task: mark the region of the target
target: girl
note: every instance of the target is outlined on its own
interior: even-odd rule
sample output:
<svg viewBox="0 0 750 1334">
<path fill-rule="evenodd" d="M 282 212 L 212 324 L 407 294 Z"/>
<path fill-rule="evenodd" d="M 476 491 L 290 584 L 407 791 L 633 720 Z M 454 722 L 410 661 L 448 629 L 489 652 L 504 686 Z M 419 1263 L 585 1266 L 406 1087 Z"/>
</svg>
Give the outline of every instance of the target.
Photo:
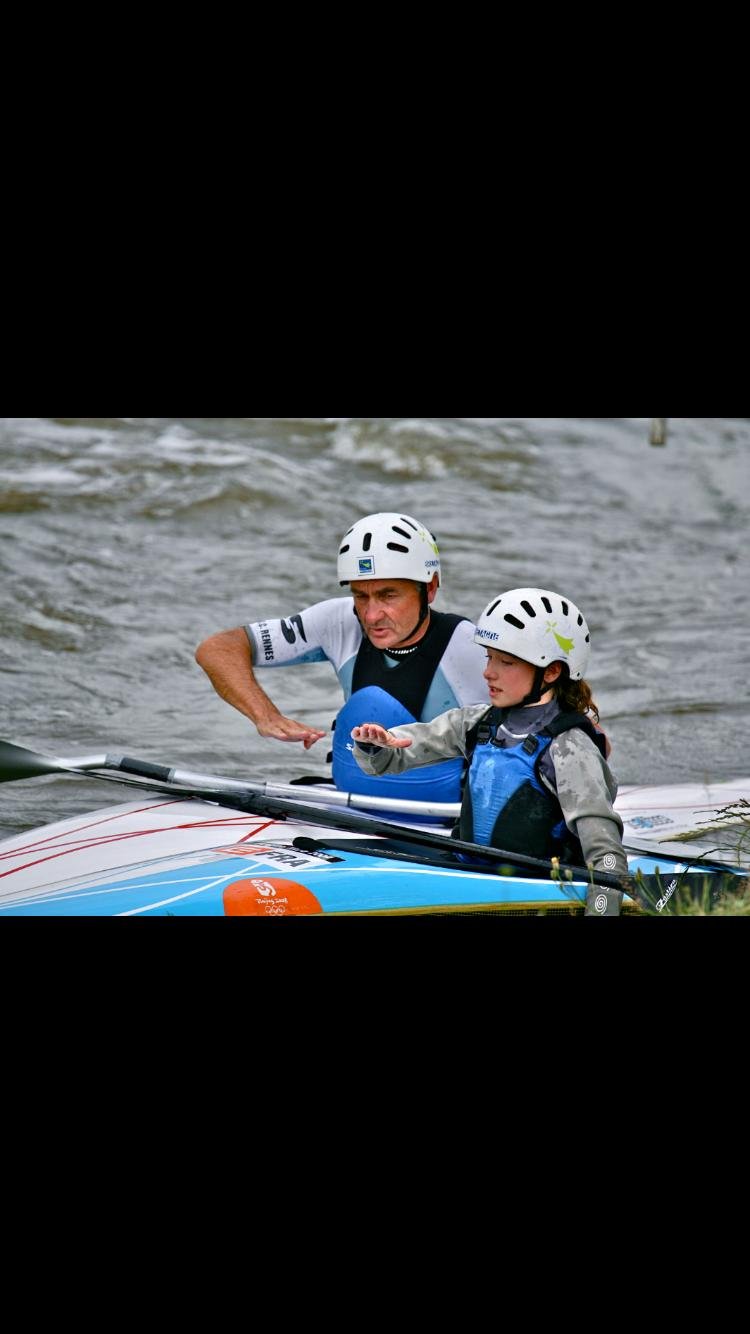
<svg viewBox="0 0 750 1334">
<path fill-rule="evenodd" d="M 628 875 L 627 861 L 622 844 L 622 822 L 612 806 L 618 787 L 605 758 L 607 740 L 594 726 L 599 717 L 589 684 L 583 679 L 590 655 L 590 636 L 584 616 L 570 600 L 546 589 L 514 589 L 491 601 L 479 619 L 474 640 L 486 648 L 487 662 L 484 672 L 492 704 L 452 709 L 428 723 L 407 724 L 387 730 L 377 724 L 364 724 L 351 730 L 356 761 L 368 775 L 398 774 L 407 769 L 462 754 L 467 766 L 457 836 L 468 841 L 545 858 L 553 856 L 578 865 L 587 864 L 607 873 Z"/>
</svg>

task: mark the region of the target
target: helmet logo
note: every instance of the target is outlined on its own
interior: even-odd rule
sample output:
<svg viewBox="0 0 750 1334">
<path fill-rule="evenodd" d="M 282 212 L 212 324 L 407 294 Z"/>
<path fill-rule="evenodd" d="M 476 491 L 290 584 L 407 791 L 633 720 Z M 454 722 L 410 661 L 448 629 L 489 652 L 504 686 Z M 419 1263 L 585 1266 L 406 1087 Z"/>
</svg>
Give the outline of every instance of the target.
<svg viewBox="0 0 750 1334">
<path fill-rule="evenodd" d="M 567 655 L 573 650 L 575 645 L 573 640 L 560 635 L 553 629 L 557 622 L 547 622 L 547 632 L 552 632 L 554 637 L 562 651 Z"/>
<path fill-rule="evenodd" d="M 360 575 L 374 575 L 374 562 L 373 558 L 358 558 L 358 571 Z"/>
</svg>

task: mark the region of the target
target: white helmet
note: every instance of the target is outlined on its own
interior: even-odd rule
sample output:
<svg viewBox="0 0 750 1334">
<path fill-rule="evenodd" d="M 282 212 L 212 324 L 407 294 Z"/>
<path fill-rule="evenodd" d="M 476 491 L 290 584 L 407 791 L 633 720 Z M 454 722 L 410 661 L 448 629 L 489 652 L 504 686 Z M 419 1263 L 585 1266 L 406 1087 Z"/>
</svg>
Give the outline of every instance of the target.
<svg viewBox="0 0 750 1334">
<path fill-rule="evenodd" d="M 415 519 L 397 512 L 370 514 L 358 521 L 343 537 L 338 554 L 338 578 L 342 585 L 353 581 L 398 578 L 429 584 L 436 572 L 440 583 L 440 561 L 438 547 L 431 533 Z"/>
<path fill-rule="evenodd" d="M 584 676 L 590 657 L 590 636 L 587 623 L 575 604 L 558 593 L 536 588 L 512 589 L 492 600 L 482 613 L 478 622 L 474 641 L 487 647 L 505 651 L 538 667 L 546 667 L 556 661 L 567 663 L 571 680 L 579 680 Z"/>
</svg>

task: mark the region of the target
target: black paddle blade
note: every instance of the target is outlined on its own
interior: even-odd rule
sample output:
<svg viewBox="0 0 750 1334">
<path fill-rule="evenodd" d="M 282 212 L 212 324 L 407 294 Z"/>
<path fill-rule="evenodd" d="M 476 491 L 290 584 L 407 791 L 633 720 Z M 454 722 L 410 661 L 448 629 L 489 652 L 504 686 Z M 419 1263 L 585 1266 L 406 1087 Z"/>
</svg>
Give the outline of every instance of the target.
<svg viewBox="0 0 750 1334">
<path fill-rule="evenodd" d="M 705 872 L 697 870 L 688 872 L 645 875 L 638 873 L 633 877 L 634 887 L 631 891 L 645 910 L 652 915 L 691 915 L 697 912 L 710 914 L 729 897 L 739 893 L 746 881 L 743 876 L 713 869 Z"/>
<path fill-rule="evenodd" d="M 65 771 L 57 760 L 5 741 L 0 741 L 0 782 L 17 780 Z"/>
</svg>

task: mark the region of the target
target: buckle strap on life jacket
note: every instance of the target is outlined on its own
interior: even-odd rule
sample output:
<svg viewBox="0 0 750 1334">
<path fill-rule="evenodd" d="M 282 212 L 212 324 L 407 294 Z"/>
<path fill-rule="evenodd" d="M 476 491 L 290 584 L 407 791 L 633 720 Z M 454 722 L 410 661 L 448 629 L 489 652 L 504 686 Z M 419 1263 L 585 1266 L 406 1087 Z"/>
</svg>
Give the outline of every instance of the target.
<svg viewBox="0 0 750 1334">
<path fill-rule="evenodd" d="M 574 711 L 560 714 L 537 733 L 530 733 L 524 740 L 522 747 L 527 754 L 533 754 L 540 747 L 539 737 L 555 737 L 576 727 L 585 732 L 596 745 L 606 759 L 606 739 L 603 733 L 598 731 L 588 716 Z M 469 765 L 477 745 L 485 745 L 496 736 L 497 730 L 505 721 L 510 713 L 510 709 L 491 706 L 483 717 L 467 732 L 465 740 L 467 760 Z"/>
<path fill-rule="evenodd" d="M 539 735 L 555 737 L 576 727 L 586 733 L 606 759 L 606 738 L 602 732 L 598 731 L 588 716 L 577 712 L 569 712 L 560 714 L 544 727 L 540 731 Z"/>
<path fill-rule="evenodd" d="M 500 709 L 495 706 L 490 706 L 484 716 L 480 718 L 466 734 L 465 743 L 467 763 L 470 764 L 472 757 L 477 745 L 486 745 L 496 734 L 497 729 L 505 720 L 509 713 L 509 709 Z"/>
</svg>

